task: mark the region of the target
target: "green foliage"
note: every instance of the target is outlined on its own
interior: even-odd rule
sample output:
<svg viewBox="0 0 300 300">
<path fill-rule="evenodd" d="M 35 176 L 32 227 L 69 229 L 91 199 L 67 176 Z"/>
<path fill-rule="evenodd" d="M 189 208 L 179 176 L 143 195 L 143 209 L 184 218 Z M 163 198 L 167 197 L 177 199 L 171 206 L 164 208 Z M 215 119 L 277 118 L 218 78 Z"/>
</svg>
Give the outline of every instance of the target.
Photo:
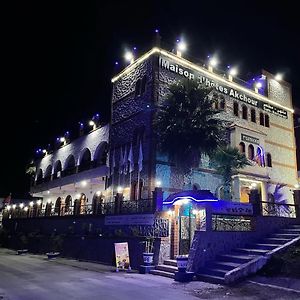
<svg viewBox="0 0 300 300">
<path fill-rule="evenodd" d="M 221 147 L 215 152 L 213 156 L 213 160 L 216 165 L 215 167 L 218 173 L 222 175 L 223 179 L 224 187 L 224 199 L 230 199 L 230 193 L 231 179 L 233 175 L 237 173 L 238 170 L 243 168 L 251 164 L 244 154 L 239 152 L 240 149 L 229 146 Z"/>
<path fill-rule="evenodd" d="M 191 167 L 195 166 L 199 161 L 201 153 L 209 155 L 216 150 L 217 146 L 223 143 L 225 135 L 225 125 L 223 121 L 215 116 L 219 111 L 212 107 L 212 101 L 208 96 L 211 90 L 200 86 L 193 82 L 184 81 L 171 86 L 169 95 L 158 111 L 154 123 L 157 134 L 157 142 L 159 150 L 169 155 L 170 159 L 176 161 L 179 165 L 185 162 Z"/>
</svg>

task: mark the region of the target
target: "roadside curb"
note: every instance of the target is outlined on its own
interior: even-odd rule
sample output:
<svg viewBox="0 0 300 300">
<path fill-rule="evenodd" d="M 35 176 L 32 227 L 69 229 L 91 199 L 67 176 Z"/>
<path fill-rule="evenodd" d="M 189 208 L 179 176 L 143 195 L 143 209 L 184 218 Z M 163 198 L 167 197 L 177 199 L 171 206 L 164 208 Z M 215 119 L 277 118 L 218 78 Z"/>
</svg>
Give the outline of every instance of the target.
<svg viewBox="0 0 300 300">
<path fill-rule="evenodd" d="M 272 288 L 281 290 L 289 292 L 293 292 L 299 294 L 300 296 L 300 290 L 297 290 L 293 289 L 280 286 L 268 284 L 260 283 L 255 281 L 249 280 L 247 280 L 247 282 L 258 285 Z"/>
</svg>

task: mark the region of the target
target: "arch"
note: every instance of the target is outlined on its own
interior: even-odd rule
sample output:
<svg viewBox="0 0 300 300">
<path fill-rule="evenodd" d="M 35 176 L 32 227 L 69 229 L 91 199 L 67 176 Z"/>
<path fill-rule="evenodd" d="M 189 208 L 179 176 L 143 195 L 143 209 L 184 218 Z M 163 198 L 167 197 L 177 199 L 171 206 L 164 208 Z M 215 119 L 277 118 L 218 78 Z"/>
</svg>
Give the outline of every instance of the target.
<svg viewBox="0 0 300 300">
<path fill-rule="evenodd" d="M 267 153 L 266 158 L 267 163 L 267 167 L 272 167 L 272 158 L 270 153 Z"/>
<path fill-rule="evenodd" d="M 54 212 L 59 215 L 60 215 L 61 205 L 61 201 L 62 203 L 61 197 L 58 197 L 55 203 Z"/>
<path fill-rule="evenodd" d="M 46 169 L 44 175 L 44 181 L 47 182 L 51 180 L 52 170 L 52 165 L 49 165 Z"/>
<path fill-rule="evenodd" d="M 72 199 L 71 195 L 68 195 L 65 200 L 65 214 L 67 214 L 71 213 L 70 211 L 72 204 Z"/>
<path fill-rule="evenodd" d="M 264 126 L 264 115 L 261 111 L 260 114 L 260 125 Z"/>
<path fill-rule="evenodd" d="M 270 115 L 265 114 L 265 127 L 270 127 L 269 116 Z"/>
<path fill-rule="evenodd" d="M 144 94 L 146 90 L 147 77 L 148 76 L 144 75 L 141 82 L 141 90 L 140 94 L 143 95 Z"/>
<path fill-rule="evenodd" d="M 79 171 L 82 171 L 90 169 L 91 165 L 91 151 L 87 148 L 85 148 L 81 153 L 81 155 L 79 163 Z"/>
<path fill-rule="evenodd" d="M 93 197 L 92 202 L 92 206 L 93 214 L 103 214 L 103 201 L 104 201 L 102 193 L 98 192 L 96 192 Z"/>
<path fill-rule="evenodd" d="M 108 145 L 108 143 L 106 142 L 101 142 L 97 147 L 94 155 L 93 162 L 94 160 L 94 165 L 95 167 L 105 165 L 107 164 Z"/>
<path fill-rule="evenodd" d="M 242 108 L 242 118 L 246 120 L 248 120 L 248 109 L 246 105 L 243 105 Z"/>
<path fill-rule="evenodd" d="M 60 160 L 59 160 L 55 162 L 54 167 L 53 175 L 53 179 L 59 178 L 61 176 L 62 166 L 62 165 Z"/>
<path fill-rule="evenodd" d="M 251 121 L 255 123 L 256 123 L 256 111 L 253 107 L 251 110 Z"/>
<path fill-rule="evenodd" d="M 256 157 L 256 161 L 258 165 L 264 167 L 265 165 L 264 157 L 264 153 L 263 149 L 259 146 L 257 146 Z"/>
<path fill-rule="evenodd" d="M 200 185 L 198 183 L 194 183 L 192 187 L 192 189 L 196 191 L 199 190 L 200 190 Z"/>
<path fill-rule="evenodd" d="M 255 159 L 254 158 L 254 147 L 251 143 L 248 147 L 248 158 L 251 160 Z"/>
<path fill-rule="evenodd" d="M 235 116 L 239 116 L 239 106 L 238 102 L 235 101 L 233 104 L 233 112 Z"/>
<path fill-rule="evenodd" d="M 135 97 L 136 97 L 140 96 L 141 92 L 141 79 L 139 79 L 136 81 L 135 88 Z"/>
<path fill-rule="evenodd" d="M 245 153 L 245 143 L 244 142 L 240 142 L 239 145 L 239 150 L 241 153 Z"/>
<path fill-rule="evenodd" d="M 70 154 L 66 160 L 64 170 L 64 175 L 70 175 L 75 173 L 76 169 L 76 165 L 74 155 Z"/>
<path fill-rule="evenodd" d="M 43 172 L 41 168 L 40 168 L 37 173 L 36 182 L 38 183 L 42 183 L 43 181 Z"/>
</svg>

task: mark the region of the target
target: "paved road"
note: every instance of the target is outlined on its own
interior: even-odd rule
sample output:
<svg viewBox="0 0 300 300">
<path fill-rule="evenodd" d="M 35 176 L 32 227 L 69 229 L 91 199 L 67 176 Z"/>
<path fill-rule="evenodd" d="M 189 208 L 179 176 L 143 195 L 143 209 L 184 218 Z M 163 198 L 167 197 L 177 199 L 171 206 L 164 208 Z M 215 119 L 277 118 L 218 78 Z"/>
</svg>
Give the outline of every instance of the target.
<svg viewBox="0 0 300 300">
<path fill-rule="evenodd" d="M 55 261 L 48 261 L 42 256 L 27 255 L 19 256 L 10 250 L 0 249 L 0 299 L 19 300 L 35 300 L 88 299 L 113 300 L 117 299 L 128 300 L 177 300 L 182 299 L 186 300 L 199 299 L 266 299 L 270 298 L 277 299 L 299 299 L 300 294 L 289 293 L 259 286 L 249 284 L 245 284 L 232 288 L 194 281 L 188 284 L 183 284 L 175 282 L 171 279 L 150 275 L 143 275 L 135 273 L 112 272 L 110 267 L 89 263 L 79 262 L 71 260 L 62 259 Z"/>
</svg>

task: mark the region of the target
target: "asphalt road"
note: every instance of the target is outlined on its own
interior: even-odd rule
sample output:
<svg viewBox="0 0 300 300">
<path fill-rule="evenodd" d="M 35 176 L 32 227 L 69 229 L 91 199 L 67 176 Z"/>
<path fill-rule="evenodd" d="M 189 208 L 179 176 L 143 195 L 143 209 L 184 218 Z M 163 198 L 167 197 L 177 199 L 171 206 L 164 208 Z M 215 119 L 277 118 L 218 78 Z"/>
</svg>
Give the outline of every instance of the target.
<svg viewBox="0 0 300 300">
<path fill-rule="evenodd" d="M 12 251 L 4 249 L 0 249 L 0 299 L 21 300 L 50 300 L 73 299 L 128 300 L 159 300 L 222 299 L 276 299 L 300 299 L 300 294 L 289 293 L 285 291 L 281 291 L 246 283 L 239 285 L 234 288 L 200 282 L 196 281 L 186 284 L 178 283 L 171 279 L 158 276 L 148 275 L 143 275 L 135 273 L 113 272 L 110 267 L 90 263 L 80 262 L 64 259 L 53 261 L 49 261 L 42 256 L 28 255 L 17 255 Z"/>
</svg>

